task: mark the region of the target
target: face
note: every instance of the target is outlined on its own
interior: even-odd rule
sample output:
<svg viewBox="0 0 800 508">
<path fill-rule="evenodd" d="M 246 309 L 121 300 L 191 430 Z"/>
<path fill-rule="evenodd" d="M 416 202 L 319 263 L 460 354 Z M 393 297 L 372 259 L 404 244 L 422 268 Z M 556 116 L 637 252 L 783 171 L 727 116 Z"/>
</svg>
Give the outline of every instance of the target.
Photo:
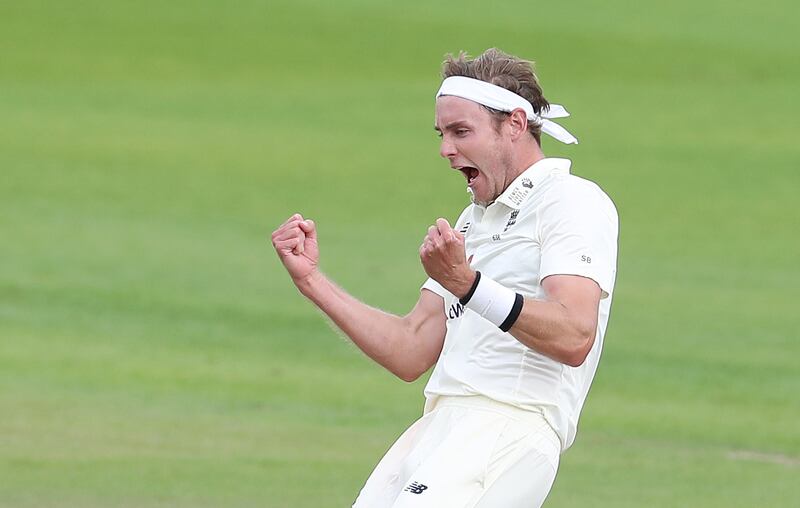
<svg viewBox="0 0 800 508">
<path fill-rule="evenodd" d="M 474 203 L 484 206 L 491 204 L 507 187 L 513 181 L 511 163 L 511 144 L 508 136 L 502 128 L 498 134 L 494 120 L 488 111 L 476 103 L 459 97 L 443 96 L 436 99 L 436 110 L 435 129 L 439 132 L 441 139 L 440 155 L 449 160 L 451 168 L 458 170 L 465 176 Z"/>
</svg>

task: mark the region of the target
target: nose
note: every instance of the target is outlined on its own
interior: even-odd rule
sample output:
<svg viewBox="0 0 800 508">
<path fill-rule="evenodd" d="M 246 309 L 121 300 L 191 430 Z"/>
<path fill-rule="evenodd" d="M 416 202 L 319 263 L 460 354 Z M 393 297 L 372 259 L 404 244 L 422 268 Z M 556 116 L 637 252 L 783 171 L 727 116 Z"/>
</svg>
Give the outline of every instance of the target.
<svg viewBox="0 0 800 508">
<path fill-rule="evenodd" d="M 445 137 L 443 137 L 440 146 L 440 153 L 441 157 L 450 159 L 457 154 L 454 143 L 450 141 Z"/>
</svg>

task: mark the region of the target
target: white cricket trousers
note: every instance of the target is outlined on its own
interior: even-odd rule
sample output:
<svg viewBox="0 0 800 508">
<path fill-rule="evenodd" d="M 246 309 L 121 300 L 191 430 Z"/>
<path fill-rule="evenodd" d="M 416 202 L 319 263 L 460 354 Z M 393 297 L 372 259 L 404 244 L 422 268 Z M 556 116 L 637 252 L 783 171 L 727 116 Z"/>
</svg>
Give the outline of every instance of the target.
<svg viewBox="0 0 800 508">
<path fill-rule="evenodd" d="M 480 396 L 442 397 L 398 439 L 378 464 L 353 504 L 353 508 L 536 508 L 543 504 L 552 486 L 559 463 L 560 442 L 556 434 L 540 413 L 524 410 Z"/>
</svg>

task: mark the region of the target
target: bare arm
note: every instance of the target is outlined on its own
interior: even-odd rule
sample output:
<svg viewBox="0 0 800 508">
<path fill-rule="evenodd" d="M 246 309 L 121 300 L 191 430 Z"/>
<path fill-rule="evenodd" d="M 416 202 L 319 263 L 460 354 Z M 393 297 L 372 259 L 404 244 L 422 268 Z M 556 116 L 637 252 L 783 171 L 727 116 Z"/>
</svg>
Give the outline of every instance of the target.
<svg viewBox="0 0 800 508">
<path fill-rule="evenodd" d="M 509 331 L 517 340 L 534 350 L 564 364 L 577 367 L 584 362 L 594 342 L 596 331 L 601 290 L 597 283 L 591 279 L 572 275 L 553 275 L 544 279 L 542 284 L 547 296 L 546 300 L 525 299 L 521 313 Z M 456 296 L 463 297 L 468 293 L 477 273 L 470 268 L 465 254 L 463 237 L 443 219 L 438 219 L 436 226 L 431 227 L 420 251 L 421 260 L 428 275 Z"/>
<path fill-rule="evenodd" d="M 417 303 L 410 313 L 402 317 L 385 312 L 367 305 L 347 293 L 318 270 L 319 255 L 315 223 L 296 214 L 273 233 L 272 240 L 276 251 L 300 292 L 319 308 L 363 351 L 371 358 L 405 381 L 413 381 L 429 369 L 436 361 L 442 349 L 446 329 L 441 297 L 427 290 L 423 290 Z"/>
<path fill-rule="evenodd" d="M 330 317 L 333 321 L 365 354 L 403 380 L 412 382 L 429 369 L 436 361 L 442 349 L 445 333 L 445 318 L 441 296 L 424 289 L 414 309 L 407 316 L 400 317 L 369 306 L 353 297 L 318 272 L 316 276 L 307 283 L 298 286 L 301 292 Z"/>
<path fill-rule="evenodd" d="M 589 354 L 595 339 L 601 290 L 594 280 L 574 275 L 553 275 L 544 279 L 542 284 L 547 296 L 546 300 L 525 299 L 522 311 L 518 319 L 509 331 L 514 337 L 527 346 L 557 361 L 575 367 L 581 365 Z"/>
</svg>

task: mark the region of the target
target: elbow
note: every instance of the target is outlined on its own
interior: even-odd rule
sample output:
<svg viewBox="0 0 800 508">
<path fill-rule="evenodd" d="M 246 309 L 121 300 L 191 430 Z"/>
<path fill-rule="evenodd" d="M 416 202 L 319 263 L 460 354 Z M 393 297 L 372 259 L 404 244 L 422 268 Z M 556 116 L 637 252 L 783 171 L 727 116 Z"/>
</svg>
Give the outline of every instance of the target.
<svg viewBox="0 0 800 508">
<path fill-rule="evenodd" d="M 418 379 L 421 375 L 422 374 L 410 373 L 396 373 L 397 377 L 398 377 L 403 381 L 407 383 L 412 383 Z"/>
<path fill-rule="evenodd" d="M 417 380 L 424 372 L 412 365 L 403 362 L 387 361 L 382 361 L 376 360 L 381 366 L 396 377 L 405 382 L 411 383 Z"/>
<path fill-rule="evenodd" d="M 571 367 L 579 367 L 584 364 L 590 353 L 593 347 L 595 338 L 594 334 L 587 336 L 582 336 L 576 341 L 575 346 L 566 351 L 562 360 L 562 362 Z"/>
<path fill-rule="evenodd" d="M 575 352 L 571 352 L 565 356 L 562 360 L 563 363 L 571 367 L 579 367 L 584 364 L 586 359 L 589 355 L 582 352 L 577 351 Z"/>
<path fill-rule="evenodd" d="M 411 383 L 419 379 L 428 369 L 431 365 L 417 364 L 410 364 L 406 363 L 401 365 L 396 365 L 389 369 L 396 377 L 407 383 Z"/>
<path fill-rule="evenodd" d="M 393 371 L 393 374 L 403 381 L 407 383 L 412 383 L 421 377 L 425 371 L 421 371 L 417 369 L 400 369 Z"/>
</svg>

